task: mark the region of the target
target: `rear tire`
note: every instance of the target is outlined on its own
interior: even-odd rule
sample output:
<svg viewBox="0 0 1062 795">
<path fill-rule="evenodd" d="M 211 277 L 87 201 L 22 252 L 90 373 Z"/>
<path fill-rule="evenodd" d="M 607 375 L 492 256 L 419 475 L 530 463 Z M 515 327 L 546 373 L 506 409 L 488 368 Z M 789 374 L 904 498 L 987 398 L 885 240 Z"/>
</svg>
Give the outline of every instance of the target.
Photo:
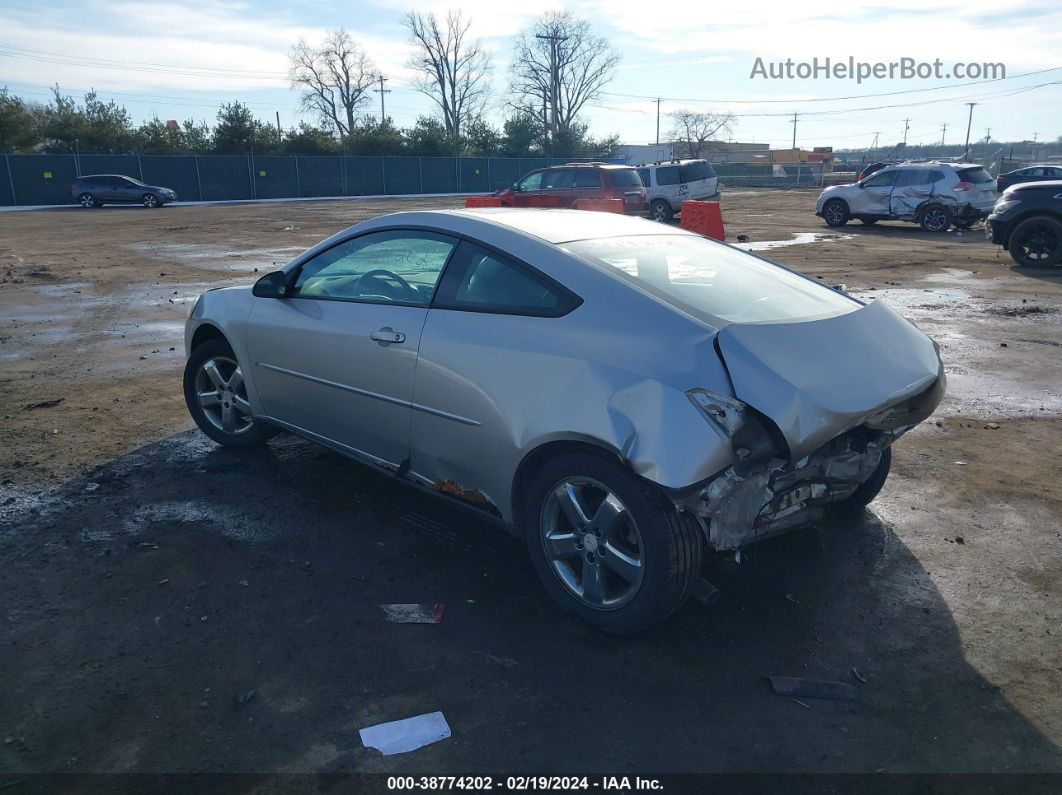
<svg viewBox="0 0 1062 795">
<path fill-rule="evenodd" d="M 850 218 L 850 213 L 849 208 L 846 202 L 840 199 L 832 199 L 825 204 L 823 208 L 823 217 L 828 226 L 833 227 L 841 227 L 845 225 Z"/>
<path fill-rule="evenodd" d="M 924 231 L 935 233 L 943 233 L 952 225 L 952 213 L 946 206 L 938 204 L 931 204 L 921 209 L 918 215 L 918 223 Z"/>
<path fill-rule="evenodd" d="M 1062 263 L 1062 223 L 1055 219 L 1047 216 L 1035 216 L 1019 223 L 1010 234 L 1008 241 L 1008 249 L 1013 260 L 1018 265 L 1024 267 L 1053 267 Z"/>
<path fill-rule="evenodd" d="M 653 201 L 650 207 L 650 218 L 661 223 L 668 223 L 673 219 L 674 213 L 669 202 L 661 199 L 658 199 Z"/>
<path fill-rule="evenodd" d="M 241 369 L 235 355 L 228 344 L 223 339 L 212 339 L 193 349 L 186 364 L 183 381 L 186 404 L 193 419 L 202 432 L 219 444 L 237 447 L 252 447 L 260 445 L 276 433 L 275 429 L 253 418 Z"/>
<path fill-rule="evenodd" d="M 102 202 L 100 202 L 90 193 L 86 192 L 78 195 L 78 203 L 85 208 L 93 208 L 102 206 Z"/>
<path fill-rule="evenodd" d="M 891 448 L 885 448 L 877 468 L 865 482 L 861 484 L 851 496 L 838 505 L 842 510 L 855 511 L 862 510 L 874 500 L 884 486 L 891 469 Z"/>
<path fill-rule="evenodd" d="M 638 477 L 616 461 L 590 452 L 573 452 L 551 459 L 533 475 L 523 496 L 520 520 L 534 565 L 547 591 L 564 610 L 608 633 L 624 635 L 637 633 L 668 618 L 686 601 L 700 572 L 703 542 L 699 524 L 689 515 L 678 511 L 657 487 Z"/>
</svg>

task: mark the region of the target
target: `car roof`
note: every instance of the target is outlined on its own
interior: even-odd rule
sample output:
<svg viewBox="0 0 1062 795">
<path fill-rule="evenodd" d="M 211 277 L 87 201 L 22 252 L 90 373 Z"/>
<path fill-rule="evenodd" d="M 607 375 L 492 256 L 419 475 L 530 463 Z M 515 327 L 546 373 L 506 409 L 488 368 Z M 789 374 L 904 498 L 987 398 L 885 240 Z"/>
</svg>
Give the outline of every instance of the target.
<svg viewBox="0 0 1062 795">
<path fill-rule="evenodd" d="M 613 164 L 601 162 L 574 162 L 563 164 L 555 164 L 542 167 L 542 170 L 547 170 L 577 167 L 584 167 L 615 170 L 618 169 L 632 169 L 635 167 L 622 164 Z"/>
<path fill-rule="evenodd" d="M 1062 189 L 1062 180 L 1045 180 L 1016 184 L 1007 189 L 1009 191 L 1050 190 L 1055 190 Z"/>
<path fill-rule="evenodd" d="M 488 238 L 498 239 L 499 233 L 515 234 L 555 245 L 581 240 L 636 235 L 691 235 L 689 231 L 641 218 L 614 213 L 561 209 L 527 208 L 466 208 L 450 210 L 430 210 L 401 212 L 376 217 L 350 228 L 367 231 L 401 225 L 429 227 L 481 239 L 489 243 Z"/>
</svg>

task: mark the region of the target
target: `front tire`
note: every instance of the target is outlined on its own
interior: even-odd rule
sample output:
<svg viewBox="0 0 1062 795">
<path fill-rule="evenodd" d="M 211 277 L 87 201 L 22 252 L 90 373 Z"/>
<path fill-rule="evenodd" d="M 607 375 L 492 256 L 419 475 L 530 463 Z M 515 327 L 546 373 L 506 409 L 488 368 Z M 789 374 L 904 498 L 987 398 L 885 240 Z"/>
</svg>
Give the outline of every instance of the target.
<svg viewBox="0 0 1062 795">
<path fill-rule="evenodd" d="M 1022 221 L 1013 230 L 1008 241 L 1008 248 L 1013 261 L 1018 265 L 1024 267 L 1052 267 L 1062 263 L 1062 223 L 1048 216 L 1037 216 Z"/>
<path fill-rule="evenodd" d="M 650 219 L 663 223 L 669 223 L 673 218 L 674 213 L 670 203 L 664 200 L 659 199 L 653 201 L 650 207 Z"/>
<path fill-rule="evenodd" d="M 141 204 L 145 207 L 151 209 L 158 208 L 161 204 L 156 195 L 149 193 L 145 193 L 141 199 Z"/>
<path fill-rule="evenodd" d="M 263 443 L 276 432 L 253 417 L 248 399 L 242 371 L 234 353 L 224 340 L 214 339 L 201 344 L 193 350 L 186 364 L 183 382 L 186 404 L 193 419 L 202 432 L 219 444 L 238 447 L 253 447 Z"/>
<path fill-rule="evenodd" d="M 828 226 L 833 227 L 841 227 L 847 224 L 850 217 L 850 212 L 847 203 L 840 199 L 834 199 L 827 202 L 823 208 L 823 217 Z"/>
<path fill-rule="evenodd" d="M 524 495 L 521 520 L 533 563 L 547 591 L 564 610 L 610 634 L 634 634 L 666 619 L 686 601 L 700 572 L 703 540 L 699 526 L 690 515 L 679 512 L 657 488 L 603 455 L 577 451 L 548 461 L 532 478 Z"/>
</svg>

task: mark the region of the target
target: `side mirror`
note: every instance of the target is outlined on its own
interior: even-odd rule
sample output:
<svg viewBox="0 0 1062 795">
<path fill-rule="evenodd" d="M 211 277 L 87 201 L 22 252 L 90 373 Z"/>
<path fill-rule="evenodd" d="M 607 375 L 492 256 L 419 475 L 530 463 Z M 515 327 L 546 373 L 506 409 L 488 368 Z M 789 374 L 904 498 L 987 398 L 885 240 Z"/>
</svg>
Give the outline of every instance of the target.
<svg viewBox="0 0 1062 795">
<path fill-rule="evenodd" d="M 283 298 L 287 297 L 287 275 L 282 271 L 274 271 L 264 276 L 255 283 L 252 292 L 253 296 L 264 298 Z"/>
</svg>

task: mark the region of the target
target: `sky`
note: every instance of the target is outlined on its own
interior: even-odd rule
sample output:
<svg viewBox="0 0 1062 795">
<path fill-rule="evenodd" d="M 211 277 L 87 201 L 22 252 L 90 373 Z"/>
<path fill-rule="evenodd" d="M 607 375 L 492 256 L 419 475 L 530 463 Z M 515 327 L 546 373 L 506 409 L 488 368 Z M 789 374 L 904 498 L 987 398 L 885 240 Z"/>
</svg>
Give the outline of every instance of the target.
<svg viewBox="0 0 1062 795">
<path fill-rule="evenodd" d="M 387 77 L 386 113 L 400 126 L 411 126 L 419 115 L 432 113 L 432 102 L 412 88 L 407 63 L 412 49 L 400 20 L 407 10 L 444 12 L 459 7 L 472 21 L 471 33 L 492 53 L 494 98 L 487 116 L 502 120 L 513 33 L 530 26 L 539 13 L 564 9 L 589 21 L 623 56 L 614 77 L 584 114 L 595 136 L 617 134 L 625 144 L 655 141 L 659 96 L 662 138 L 672 126 L 667 114 L 683 108 L 733 112 L 737 117 L 729 138 L 787 147 L 793 142 L 793 113 L 797 113 L 796 145 L 855 149 L 901 141 L 906 124 L 908 143 L 964 143 L 969 109 L 974 101 L 971 140 L 1054 140 L 1062 134 L 1062 4 L 1056 0 L 857 0 L 825 5 L 772 0 L 746 4 L 671 0 L 659 8 L 627 0 L 544 1 L 532 5 L 490 0 L 456 2 L 373 0 L 353 2 L 254 0 L 185 0 L 175 3 L 116 0 L 50 0 L 46 3 L 0 0 L 0 85 L 27 99 L 47 101 L 52 84 L 78 99 L 91 88 L 127 107 L 136 122 L 151 118 L 213 120 L 221 101 L 245 101 L 261 119 L 288 127 L 301 119 L 297 94 L 287 84 L 287 52 L 298 39 L 319 43 L 329 29 L 345 26 Z M 766 79 L 752 75 L 758 57 L 766 67 L 785 60 L 846 62 L 941 61 L 944 74 L 956 64 L 1003 63 L 1008 79 L 977 83 L 972 79 L 872 77 L 859 83 L 852 79 Z M 377 93 L 363 111 L 379 115 Z"/>
</svg>

